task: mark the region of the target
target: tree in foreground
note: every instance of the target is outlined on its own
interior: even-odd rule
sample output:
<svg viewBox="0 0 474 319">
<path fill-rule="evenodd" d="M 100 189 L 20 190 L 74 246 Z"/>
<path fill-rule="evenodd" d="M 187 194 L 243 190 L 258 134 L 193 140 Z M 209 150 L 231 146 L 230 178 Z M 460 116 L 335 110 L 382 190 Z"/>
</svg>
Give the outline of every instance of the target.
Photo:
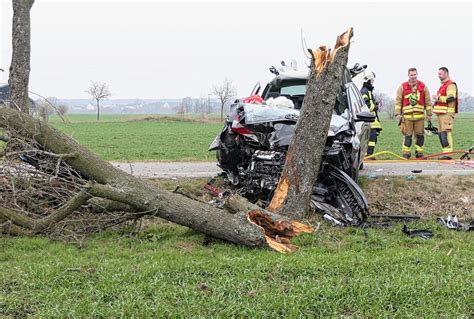
<svg viewBox="0 0 474 319">
<path fill-rule="evenodd" d="M 336 44 L 333 50 L 326 46 L 322 46 L 311 52 L 312 56 L 311 70 L 307 85 L 307 89 L 300 114 L 286 158 L 284 168 L 274 195 L 268 209 L 293 218 L 300 219 L 306 217 L 310 211 L 310 203 L 314 185 L 317 179 L 332 114 L 338 97 L 343 89 L 341 85 L 343 74 L 347 64 L 350 45 L 350 41 L 353 35 L 353 29 L 349 28 L 346 32 L 337 37 Z"/>
<path fill-rule="evenodd" d="M 9 73 L 9 82 L 8 80 L 10 91 L 9 100 L 12 107 L 18 108 L 25 113 L 29 113 L 28 93 L 28 89 L 30 69 L 30 56 L 31 52 L 30 39 L 30 11 L 35 0 L 26 0 L 16 1 L 12 1 L 13 6 L 12 35 L 12 58 Z"/>
<path fill-rule="evenodd" d="M 339 37 L 333 54 L 327 47 L 321 47 L 313 54 L 311 66 L 311 78 L 308 83 L 308 93 L 279 185 L 276 197 L 272 201 L 272 208 L 296 219 L 265 210 L 236 195 L 229 196 L 221 209 L 183 195 L 177 191 L 171 192 L 158 187 L 146 180 L 133 177 L 100 158 L 69 136 L 17 109 L 0 106 L 0 140 L 5 142 L 4 151 L 5 155 L 0 167 L 0 232 L 15 235 L 88 232 L 100 230 L 117 224 L 151 215 L 185 226 L 212 237 L 233 243 L 250 247 L 267 248 L 282 252 L 293 251 L 298 248 L 289 241 L 300 233 L 310 233 L 314 231 L 312 227 L 299 221 L 307 207 L 306 196 L 308 188 L 314 184 L 325 143 L 326 134 L 334 104 L 340 88 L 342 69 L 346 63 L 352 28 Z M 99 101 L 111 95 L 105 85 L 93 83 L 89 92 L 96 100 L 99 111 Z M 27 69 L 19 64 L 19 73 Z M 309 144 L 313 153 L 305 152 Z M 316 136 L 307 136 L 305 132 L 311 132 Z M 293 203 L 298 200 L 302 200 L 299 206 Z M 309 167 L 299 169 L 298 165 Z M 27 103 L 26 99 L 17 103 Z M 22 110 L 26 107 L 20 104 Z"/>
</svg>

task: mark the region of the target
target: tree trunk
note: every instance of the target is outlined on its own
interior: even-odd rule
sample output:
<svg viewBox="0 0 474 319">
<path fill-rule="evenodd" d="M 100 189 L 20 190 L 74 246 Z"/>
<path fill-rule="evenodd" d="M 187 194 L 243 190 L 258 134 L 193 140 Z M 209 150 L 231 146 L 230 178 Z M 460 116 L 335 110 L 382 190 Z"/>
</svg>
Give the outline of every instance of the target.
<svg viewBox="0 0 474 319">
<path fill-rule="evenodd" d="M 97 104 L 97 121 L 99 121 L 100 117 L 100 104 L 99 99 L 96 100 Z"/>
<path fill-rule="evenodd" d="M 26 113 L 29 113 L 29 107 L 28 90 L 30 67 L 30 10 L 35 0 L 20 0 L 22 1 L 13 0 L 13 8 L 12 39 L 12 58 L 9 73 L 10 103 L 15 107 Z"/>
<path fill-rule="evenodd" d="M 326 46 L 321 46 L 313 53 L 311 70 L 307 85 L 307 90 L 301 111 L 287 155 L 284 168 L 276 190 L 268 209 L 296 219 L 303 219 L 309 211 L 313 187 L 317 179 L 333 110 L 335 106 L 337 98 L 341 91 L 343 73 L 347 63 L 350 43 L 353 32 L 352 27 L 338 38 L 333 52 Z"/>
<path fill-rule="evenodd" d="M 221 122 L 223 121 L 223 117 L 224 107 L 225 103 L 222 101 L 221 102 L 221 112 L 220 116 Z"/>
<path fill-rule="evenodd" d="M 91 181 L 83 193 L 79 193 L 66 204 L 51 215 L 38 220 L 9 210 L 0 206 L 0 223 L 9 221 L 16 225 L 26 229 L 33 233 L 40 232 L 55 223 L 64 218 L 83 205 L 92 197 L 102 198 L 127 205 L 144 214 L 152 214 L 172 222 L 189 227 L 207 235 L 237 244 L 253 247 L 260 247 L 269 248 L 279 251 L 292 251 L 297 248 L 290 243 L 289 239 L 301 233 L 314 231 L 311 227 L 297 222 L 292 221 L 285 217 L 262 210 L 254 206 L 249 206 L 248 210 L 242 206 L 245 199 L 232 200 L 228 205 L 234 213 L 216 208 L 204 203 L 192 200 L 184 196 L 161 189 L 147 182 L 133 177 L 102 160 L 96 155 L 80 145 L 70 137 L 46 124 L 34 119 L 30 116 L 8 108 L 0 107 L 0 128 L 8 128 L 20 133 L 24 136 L 32 137 L 48 151 L 57 154 L 70 154 L 63 159 L 70 165 Z"/>
</svg>

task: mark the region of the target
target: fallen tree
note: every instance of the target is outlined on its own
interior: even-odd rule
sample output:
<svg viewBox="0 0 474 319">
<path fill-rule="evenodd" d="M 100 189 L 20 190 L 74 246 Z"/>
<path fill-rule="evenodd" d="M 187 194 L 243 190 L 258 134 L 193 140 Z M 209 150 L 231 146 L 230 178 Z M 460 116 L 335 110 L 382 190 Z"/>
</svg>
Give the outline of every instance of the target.
<svg viewBox="0 0 474 319">
<path fill-rule="evenodd" d="M 116 168 L 93 153 L 65 134 L 29 115 L 24 97 L 15 102 L 17 109 L 0 106 L 0 140 L 6 142 L 4 159 L 0 167 L 0 232 L 19 235 L 32 235 L 50 233 L 67 220 L 73 224 L 81 220 L 76 215 L 83 213 L 108 216 L 98 220 L 100 227 L 93 225 L 84 228 L 103 228 L 130 220 L 136 220 L 147 215 L 157 216 L 174 223 L 185 226 L 207 235 L 233 243 L 251 247 L 268 248 L 283 252 L 297 249 L 289 240 L 302 233 L 310 233 L 314 231 L 312 227 L 289 218 L 263 209 L 236 195 L 229 196 L 223 210 L 174 192 L 170 192 L 155 186 L 145 180 L 135 178 Z M 309 83 L 309 94 L 306 98 L 291 150 L 291 159 L 287 160 L 273 208 L 285 207 L 284 214 L 301 219 L 304 205 L 290 205 L 296 200 L 301 189 L 306 190 L 313 175 L 302 183 L 301 179 L 305 171 L 295 169 L 294 165 L 300 165 L 295 160 L 301 151 L 302 157 L 314 165 L 320 161 L 327 130 L 324 123 L 330 120 L 329 105 L 333 108 L 341 77 L 337 74 L 338 66 L 345 65 L 349 43 L 352 33 L 352 29 L 339 37 L 334 53 L 321 46 L 312 58 L 312 79 Z M 28 85 L 29 55 L 17 63 L 12 63 L 13 73 L 18 72 L 23 92 Z M 316 139 L 302 132 L 313 132 L 315 121 L 308 120 L 318 112 L 311 114 L 319 105 L 319 99 L 324 102 L 325 112 L 320 114 L 323 125 Z M 29 52 L 29 41 L 21 41 L 18 37 L 29 36 L 29 19 L 22 33 L 13 33 L 13 41 L 22 44 L 16 52 Z M 303 143 L 307 144 L 306 138 L 311 139 L 310 145 L 319 151 L 317 159 L 312 158 L 312 154 L 304 151 Z M 289 212 L 293 206 L 298 210 L 293 213 Z M 317 176 L 317 170 L 311 174 Z"/>
<path fill-rule="evenodd" d="M 297 219 L 305 218 L 310 210 L 310 203 L 314 185 L 317 179 L 332 114 L 336 101 L 342 89 L 341 85 L 344 69 L 347 65 L 350 42 L 353 35 L 353 29 L 351 28 L 338 37 L 333 51 L 325 46 L 321 46 L 315 52 L 311 51 L 312 57 L 311 70 L 307 85 L 307 89 L 300 114 L 286 158 L 285 164 L 278 185 L 268 209 L 275 212 Z"/>
<path fill-rule="evenodd" d="M 116 203 L 123 219 L 131 219 L 148 215 L 153 215 L 190 228 L 210 236 L 241 245 L 252 247 L 264 247 L 282 251 L 293 251 L 296 247 L 289 243 L 289 239 L 301 233 L 312 232 L 311 227 L 250 205 L 244 210 L 246 199 L 233 197 L 227 204 L 228 210 L 218 209 L 207 204 L 193 200 L 181 195 L 161 189 L 143 180 L 135 178 L 104 161 L 65 134 L 26 114 L 6 107 L 0 107 L 0 127 L 7 131 L 6 161 L 19 162 L 20 166 L 34 167 L 34 171 L 41 174 L 23 174 L 23 181 L 33 177 L 43 176 L 44 183 L 54 181 L 63 189 L 68 187 L 73 190 L 63 194 L 65 198 L 49 197 L 61 202 L 49 206 L 56 206 L 46 216 L 41 211 L 35 215 L 25 209 L 25 205 L 19 205 L 17 192 L 21 187 L 12 175 L 3 173 L 2 196 L 0 211 L 0 221 L 4 224 L 8 222 L 13 226 L 8 230 L 12 233 L 33 235 L 43 233 L 53 228 L 58 223 L 89 203 L 92 198 L 100 198 Z M 31 196 L 30 202 L 48 194 L 39 194 L 28 188 L 22 187 Z M 123 205 L 132 208 L 132 213 L 124 211 Z M 23 147 L 17 150 L 18 144 Z M 37 162 L 40 157 L 43 162 Z"/>
</svg>

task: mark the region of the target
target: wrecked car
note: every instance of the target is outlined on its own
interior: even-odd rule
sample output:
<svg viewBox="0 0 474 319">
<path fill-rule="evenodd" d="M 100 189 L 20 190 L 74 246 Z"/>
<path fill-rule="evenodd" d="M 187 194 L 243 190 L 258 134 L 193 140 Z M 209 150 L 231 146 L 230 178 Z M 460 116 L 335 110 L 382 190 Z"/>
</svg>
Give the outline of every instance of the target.
<svg viewBox="0 0 474 319">
<path fill-rule="evenodd" d="M 222 131 L 210 145 L 209 150 L 216 151 L 217 160 L 231 189 L 263 207 L 269 204 L 277 185 L 284 166 L 286 153 L 291 142 L 305 94 L 308 72 L 299 72 L 292 70 L 279 72 L 273 67 L 275 78 L 267 85 L 260 96 L 258 85 L 252 94 L 252 102 L 259 96 L 262 103 L 247 103 L 250 99 L 238 100 L 232 104 Z M 375 119 L 370 113 L 352 79 L 354 69 L 344 71 L 341 93 L 338 97 L 333 113 L 318 178 L 313 190 L 312 207 L 333 223 L 347 225 L 359 225 L 364 222 L 368 214 L 368 207 L 366 198 L 356 181 L 366 152 L 371 122 Z"/>
</svg>

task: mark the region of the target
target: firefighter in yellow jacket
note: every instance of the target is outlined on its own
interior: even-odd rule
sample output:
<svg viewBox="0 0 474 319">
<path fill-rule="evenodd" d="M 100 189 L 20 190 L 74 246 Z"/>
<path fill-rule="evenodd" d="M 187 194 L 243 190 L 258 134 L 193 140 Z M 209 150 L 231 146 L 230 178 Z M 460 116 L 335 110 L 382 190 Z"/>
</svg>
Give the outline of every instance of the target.
<svg viewBox="0 0 474 319">
<path fill-rule="evenodd" d="M 420 158 L 424 156 L 424 126 L 425 112 L 428 121 L 431 121 L 432 114 L 432 110 L 429 90 L 424 83 L 417 79 L 417 68 L 410 68 L 408 71 L 408 81 L 401 84 L 397 91 L 395 107 L 395 114 L 399 123 L 401 131 L 404 137 L 402 148 L 403 157 L 407 159 L 411 158 L 411 148 L 413 140 L 413 135 L 415 135 L 415 154 L 416 158 Z"/>
<path fill-rule="evenodd" d="M 369 139 L 368 143 L 367 156 L 373 155 L 374 151 L 377 141 L 378 136 L 382 130 L 381 124 L 379 120 L 378 112 L 379 108 L 379 101 L 376 101 L 373 94 L 374 86 L 375 75 L 372 71 L 364 76 L 364 82 L 360 92 L 362 96 L 365 103 L 369 109 L 372 114 L 376 117 L 374 122 L 371 123 L 371 127 Z M 374 159 L 373 157 L 369 159 Z"/>
<path fill-rule="evenodd" d="M 438 69 L 438 76 L 442 84 L 436 95 L 433 95 L 434 103 L 434 112 L 438 118 L 438 128 L 439 132 L 438 134 L 443 152 L 453 152 L 453 141 L 452 132 L 454 123 L 455 115 L 458 111 L 458 92 L 456 83 L 451 80 L 449 76 L 449 71 L 445 66 Z M 451 159 L 450 155 L 445 155 L 439 158 L 442 159 Z"/>
</svg>

